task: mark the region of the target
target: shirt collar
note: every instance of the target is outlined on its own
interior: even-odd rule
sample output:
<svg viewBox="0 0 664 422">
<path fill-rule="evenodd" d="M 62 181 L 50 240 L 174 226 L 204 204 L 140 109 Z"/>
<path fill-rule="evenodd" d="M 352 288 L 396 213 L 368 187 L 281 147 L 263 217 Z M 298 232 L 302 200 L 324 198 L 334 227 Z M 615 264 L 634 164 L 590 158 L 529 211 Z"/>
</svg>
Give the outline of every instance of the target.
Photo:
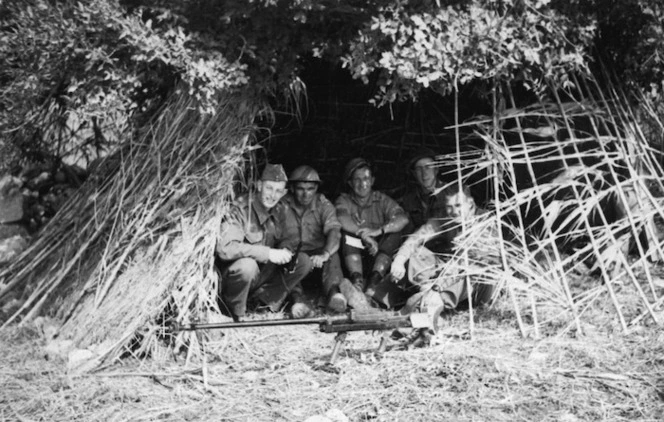
<svg viewBox="0 0 664 422">
<path fill-rule="evenodd" d="M 437 179 L 432 193 L 425 190 L 418 184 L 417 185 L 417 196 L 423 199 L 432 196 L 437 196 L 440 192 L 441 194 L 442 190 L 443 182 Z"/>
<path fill-rule="evenodd" d="M 372 190 L 368 203 L 375 202 L 379 202 L 380 200 L 380 195 L 378 191 L 374 190 Z M 355 192 L 351 192 L 350 191 L 349 196 L 354 203 L 360 207 L 369 205 L 362 205 L 357 199 L 354 193 Z"/>
<path fill-rule="evenodd" d="M 289 192 L 284 198 L 284 202 L 290 207 L 294 209 L 298 209 L 296 207 L 295 200 L 294 196 Z M 305 210 L 305 211 L 310 210 L 314 211 L 317 209 L 319 201 L 320 196 L 317 192 L 314 199 L 310 205 Z"/>
</svg>

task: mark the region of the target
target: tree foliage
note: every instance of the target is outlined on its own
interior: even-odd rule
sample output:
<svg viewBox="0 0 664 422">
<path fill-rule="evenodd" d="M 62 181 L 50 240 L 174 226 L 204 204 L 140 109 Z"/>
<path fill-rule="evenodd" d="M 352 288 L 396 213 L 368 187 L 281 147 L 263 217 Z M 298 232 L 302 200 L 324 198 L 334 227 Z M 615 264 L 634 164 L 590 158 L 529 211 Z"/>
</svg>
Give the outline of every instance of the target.
<svg viewBox="0 0 664 422">
<path fill-rule="evenodd" d="M 14 0 L 0 4 L 0 60 L 4 64 L 0 71 L 0 139 L 3 150 L 8 154 L 16 151 L 22 157 L 35 160 L 54 159 L 75 155 L 93 157 L 97 151 L 129 137 L 134 129 L 157 109 L 178 80 L 185 82 L 191 95 L 199 99 L 202 111 L 213 111 L 216 92 L 246 83 L 243 64 L 227 62 L 219 51 L 197 48 L 196 34 L 188 34 L 172 22 L 173 16 L 166 10 L 154 20 L 147 18 L 139 11 L 129 13 L 113 0 L 77 2 L 49 2 L 41 0 L 18 1 Z"/>
<path fill-rule="evenodd" d="M 544 80 L 568 83 L 567 76 L 570 72 L 585 71 L 587 64 L 587 51 L 594 33 L 594 24 L 571 26 L 571 20 L 551 7 L 546 0 L 520 1 L 473 0 L 430 9 L 413 8 L 407 3 L 398 3 L 381 9 L 356 39 L 352 41 L 350 52 L 344 59 L 353 75 L 366 81 L 370 75 L 377 71 L 381 73 L 379 100 L 381 104 L 415 97 L 422 88 L 431 88 L 443 95 L 451 93 L 457 86 L 476 80 L 518 80 L 535 89 L 539 88 Z"/>
<path fill-rule="evenodd" d="M 661 92 L 664 11 L 658 0 L 369 0 L 96 0 L 8 0 L 0 4 L 0 118 L 0 149 L 19 151 L 24 158 L 62 157 L 75 152 L 85 155 L 131 136 L 133 131 L 152 116 L 172 90 L 181 87 L 198 100 L 201 112 L 214 113 L 218 92 L 241 87 L 262 98 L 282 95 L 294 87 L 305 61 L 318 58 L 344 65 L 354 77 L 377 85 L 376 105 L 416 98 L 423 88 L 445 95 L 461 85 L 477 81 L 517 81 L 536 91 L 546 82 L 567 86 L 569 72 L 589 72 L 598 49 L 619 76 L 627 78 L 643 89 Z"/>
</svg>

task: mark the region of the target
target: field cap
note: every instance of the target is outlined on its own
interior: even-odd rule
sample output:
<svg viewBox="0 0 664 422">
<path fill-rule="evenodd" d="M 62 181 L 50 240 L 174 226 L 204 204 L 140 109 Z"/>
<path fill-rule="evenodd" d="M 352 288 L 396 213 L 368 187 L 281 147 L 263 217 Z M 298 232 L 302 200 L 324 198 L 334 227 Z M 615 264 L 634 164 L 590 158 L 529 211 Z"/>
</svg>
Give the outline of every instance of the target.
<svg viewBox="0 0 664 422">
<path fill-rule="evenodd" d="M 266 181 L 287 182 L 288 179 L 282 165 L 280 164 L 271 164 L 267 163 L 262 173 L 261 178 L 262 181 Z"/>
<path fill-rule="evenodd" d="M 358 169 L 362 167 L 366 167 L 371 168 L 368 162 L 363 158 L 354 158 L 349 161 L 346 166 L 344 172 L 344 179 L 347 183 L 351 179 L 354 172 Z"/>
</svg>

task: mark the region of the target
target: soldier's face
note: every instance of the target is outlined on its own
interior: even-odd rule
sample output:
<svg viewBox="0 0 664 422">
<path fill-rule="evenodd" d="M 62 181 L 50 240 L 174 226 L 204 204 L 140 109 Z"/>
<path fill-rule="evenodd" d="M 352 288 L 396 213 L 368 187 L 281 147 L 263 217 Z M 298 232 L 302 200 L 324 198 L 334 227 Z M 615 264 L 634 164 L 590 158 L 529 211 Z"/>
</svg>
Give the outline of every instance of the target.
<svg viewBox="0 0 664 422">
<path fill-rule="evenodd" d="M 374 178 L 371 173 L 370 169 L 366 168 L 360 168 L 354 172 L 349 183 L 355 195 L 361 198 L 364 198 L 370 195 L 372 191 L 372 187 L 374 182 Z"/>
<path fill-rule="evenodd" d="M 270 209 L 276 205 L 286 192 L 286 182 L 268 181 L 258 181 L 257 185 L 260 196 L 261 202 L 265 208 Z"/>
<path fill-rule="evenodd" d="M 318 184 L 314 182 L 296 182 L 292 189 L 295 200 L 298 205 L 305 207 L 309 206 L 313 201 L 318 188 Z"/>
<path fill-rule="evenodd" d="M 417 181 L 422 188 L 428 191 L 432 191 L 435 187 L 436 177 L 436 171 L 433 166 L 434 160 L 428 157 L 426 157 L 419 160 L 414 164 L 413 169 L 414 175 Z"/>
<path fill-rule="evenodd" d="M 462 193 L 458 193 L 451 196 L 446 196 L 445 201 L 446 211 L 448 216 L 453 218 L 466 219 L 473 216 L 475 212 L 475 207 L 474 200 Z"/>
</svg>

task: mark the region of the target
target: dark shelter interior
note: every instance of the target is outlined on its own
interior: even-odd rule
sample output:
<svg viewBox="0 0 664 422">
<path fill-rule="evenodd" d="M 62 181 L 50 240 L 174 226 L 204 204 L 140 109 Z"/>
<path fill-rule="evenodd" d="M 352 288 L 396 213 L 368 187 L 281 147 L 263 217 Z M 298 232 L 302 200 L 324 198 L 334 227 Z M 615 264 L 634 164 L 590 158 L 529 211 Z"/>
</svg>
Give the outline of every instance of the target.
<svg viewBox="0 0 664 422">
<path fill-rule="evenodd" d="M 347 187 L 343 179 L 344 166 L 353 157 L 363 157 L 372 164 L 376 181 L 374 187 L 397 200 L 409 189 L 415 188 L 414 179 L 406 167 L 410 158 L 418 149 L 425 147 L 447 157 L 439 172 L 445 183 L 457 180 L 457 165 L 463 169 L 465 183 L 470 184 L 475 203 L 486 208 L 494 198 L 492 176 L 475 168 L 472 157 L 479 161 L 486 142 L 475 132 L 477 126 L 462 123 L 482 119 L 491 124 L 495 110 L 535 106 L 539 103 L 535 94 L 513 83 L 508 101 L 505 92 L 493 94 L 489 86 L 477 83 L 460 86 L 458 94 L 442 95 L 431 90 L 422 91 L 416 100 L 404 101 L 377 107 L 372 103 L 378 89 L 375 78 L 367 84 L 352 78 L 348 71 L 335 64 L 317 59 L 310 59 L 302 64 L 301 76 L 305 89 L 286 106 L 274 107 L 274 120 L 263 125 L 270 128 L 259 132 L 259 143 L 263 148 L 253 156 L 254 172 L 259 172 L 266 162 L 283 164 L 288 174 L 299 165 L 307 164 L 318 170 L 323 182 L 318 189 L 332 201 Z M 593 126 L 583 117 L 574 119 L 573 127 L 567 127 L 566 122 L 553 122 L 534 114 L 524 117 L 503 119 L 497 124 L 507 145 L 519 145 L 523 136 L 528 143 L 542 144 L 529 152 L 535 161 L 535 182 L 524 164 L 512 164 L 518 190 L 553 179 L 567 166 L 605 166 L 592 158 L 580 158 L 579 143 L 567 147 L 562 141 L 569 138 L 571 129 L 578 138 L 593 139 Z M 537 201 L 522 204 L 521 211 L 527 227 L 536 235 L 541 231 L 541 208 Z M 603 201 L 600 207 L 609 221 L 615 221 L 614 205 Z M 530 129 L 555 128 L 545 137 L 531 134 L 529 130 L 519 130 L 516 124 Z M 573 197 L 570 189 L 563 189 L 544 201 Z M 514 194 L 512 187 L 504 183 L 499 194 L 501 201 Z M 456 161 L 457 142 L 461 153 L 466 154 L 462 164 Z M 603 134 L 615 134 L 613 129 L 605 126 L 597 128 Z M 563 102 L 575 103 L 562 91 L 557 93 Z M 598 147 L 592 139 L 586 143 L 589 149 Z M 607 187 L 592 186 L 599 191 Z"/>
<path fill-rule="evenodd" d="M 317 169 L 324 182 L 319 189 L 332 200 L 345 189 L 342 177 L 345 164 L 354 157 L 363 157 L 372 163 L 376 180 L 374 187 L 398 199 L 412 179 L 405 168 L 409 158 L 418 148 L 427 147 L 439 154 L 453 154 L 456 150 L 456 139 L 453 127 L 455 120 L 455 100 L 453 96 L 443 96 L 431 91 L 423 92 L 416 101 L 397 102 L 379 108 L 371 103 L 377 88 L 374 80 L 366 85 L 350 76 L 347 70 L 320 60 L 310 60 L 304 66 L 302 77 L 306 90 L 295 107 L 291 101 L 289 109 L 275 112 L 275 123 L 271 130 L 262 132 L 260 143 L 264 148 L 256 157 L 256 164 L 260 169 L 265 162 L 282 163 L 288 173 L 297 166 L 307 164 Z M 460 122 L 479 115 L 491 115 L 491 104 L 486 95 L 476 85 L 461 89 L 458 102 L 458 118 Z M 460 133 L 461 150 L 482 148 L 482 142 L 469 133 Z"/>
</svg>

